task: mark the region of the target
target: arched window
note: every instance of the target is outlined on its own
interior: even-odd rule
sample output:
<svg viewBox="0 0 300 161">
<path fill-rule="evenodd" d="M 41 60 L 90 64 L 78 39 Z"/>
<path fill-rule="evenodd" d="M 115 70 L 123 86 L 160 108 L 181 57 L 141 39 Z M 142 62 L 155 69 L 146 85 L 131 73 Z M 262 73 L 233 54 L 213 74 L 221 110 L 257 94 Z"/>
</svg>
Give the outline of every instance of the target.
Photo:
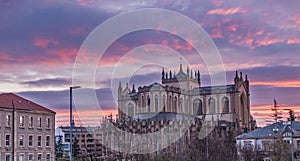
<svg viewBox="0 0 300 161">
<path fill-rule="evenodd" d="M 127 114 L 129 117 L 133 117 L 134 115 L 134 105 L 131 103 L 130 102 L 127 106 Z"/>
<path fill-rule="evenodd" d="M 175 95 L 174 102 L 174 112 L 177 112 L 177 97 Z"/>
<path fill-rule="evenodd" d="M 168 108 L 167 112 L 171 112 L 171 108 L 172 98 L 173 97 L 169 96 L 168 104 Z"/>
<path fill-rule="evenodd" d="M 159 96 L 155 95 L 155 112 L 158 112 L 158 97 Z"/>
<path fill-rule="evenodd" d="M 202 115 L 203 113 L 202 105 L 202 101 L 200 99 L 196 99 L 195 101 L 194 99 L 193 106 L 193 114 L 196 115 Z"/>
<path fill-rule="evenodd" d="M 179 112 L 183 112 L 183 98 L 180 99 Z"/>
<path fill-rule="evenodd" d="M 141 96 L 141 106 L 142 108 L 146 106 L 145 105 L 144 96 Z"/>
<path fill-rule="evenodd" d="M 147 102 L 148 112 L 152 111 L 151 110 L 150 107 L 151 103 L 150 100 L 150 96 L 148 94 L 147 98 Z"/>
<path fill-rule="evenodd" d="M 223 108 L 222 109 L 223 113 L 229 113 L 229 99 L 227 97 L 223 97 L 222 102 Z"/>
<path fill-rule="evenodd" d="M 163 95 L 163 112 L 165 112 L 166 108 L 166 97 L 167 96 Z"/>
<path fill-rule="evenodd" d="M 209 98 L 208 104 L 209 106 L 209 112 L 210 114 L 214 114 L 215 112 L 215 100 L 213 98 Z"/>
<path fill-rule="evenodd" d="M 245 106 L 244 95 L 241 95 L 240 100 L 240 110 L 242 123 L 245 124 Z"/>
</svg>

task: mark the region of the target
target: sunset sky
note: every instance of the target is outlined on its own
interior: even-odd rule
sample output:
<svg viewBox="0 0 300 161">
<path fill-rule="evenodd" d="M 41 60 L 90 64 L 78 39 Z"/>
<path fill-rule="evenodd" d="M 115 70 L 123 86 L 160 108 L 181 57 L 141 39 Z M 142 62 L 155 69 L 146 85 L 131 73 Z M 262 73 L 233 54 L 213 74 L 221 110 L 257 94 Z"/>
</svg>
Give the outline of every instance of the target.
<svg viewBox="0 0 300 161">
<path fill-rule="evenodd" d="M 300 115 L 300 1 L 290 1 L 274 0 L 256 1 L 246 0 L 242 1 L 224 0 L 166 0 L 162 1 L 154 0 L 107 0 L 39 0 L 17 1 L 2 0 L 0 5 L 0 93 L 12 92 L 36 102 L 57 112 L 57 125 L 66 124 L 68 120 L 69 96 L 68 89 L 72 82 L 72 75 L 74 63 L 79 49 L 84 40 L 95 28 L 106 20 L 120 13 L 143 8 L 162 8 L 178 12 L 189 17 L 203 27 L 210 36 L 221 54 L 225 69 L 228 83 L 233 83 L 234 74 L 236 70 L 247 74 L 250 82 L 251 104 L 251 112 L 259 125 L 263 125 L 266 119 L 270 118 L 274 97 L 278 102 L 281 109 L 290 108 L 295 110 Z M 195 52 L 189 44 L 175 36 L 161 31 L 139 31 L 124 36 L 113 43 L 105 53 L 99 64 L 99 69 L 95 75 L 96 92 L 100 103 L 106 114 L 115 113 L 116 105 L 112 97 L 110 86 L 111 78 L 105 71 L 113 70 L 116 65 L 123 58 L 123 54 L 145 44 L 156 44 L 169 47 L 183 55 L 185 59 L 190 60 L 191 67 L 195 70 L 200 69 L 203 86 L 210 85 L 209 76 L 205 65 L 201 59 L 194 59 L 193 54 Z M 134 55 L 126 59 L 128 65 L 159 58 L 165 60 L 168 67 L 173 71 L 178 71 L 180 61 L 178 57 L 171 57 L 167 50 L 153 46 L 148 46 L 140 56 Z M 128 84 L 146 85 L 155 81 L 160 82 L 160 67 L 150 66 L 137 71 Z M 100 119 L 93 116 L 94 111 L 85 111 L 82 115 L 92 122 Z M 147 58 L 151 52 L 155 57 Z M 126 82 L 122 82 L 124 87 Z"/>
</svg>

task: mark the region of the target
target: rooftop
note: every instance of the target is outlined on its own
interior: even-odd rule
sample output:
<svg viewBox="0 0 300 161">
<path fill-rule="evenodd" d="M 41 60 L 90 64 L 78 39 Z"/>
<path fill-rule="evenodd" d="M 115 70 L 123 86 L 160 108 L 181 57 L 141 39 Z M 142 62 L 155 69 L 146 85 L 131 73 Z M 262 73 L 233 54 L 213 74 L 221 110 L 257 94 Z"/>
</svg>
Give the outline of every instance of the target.
<svg viewBox="0 0 300 161">
<path fill-rule="evenodd" d="M 2 93 L 4 94 L 0 94 L 0 108 L 15 109 L 21 110 L 36 111 L 40 111 L 50 113 L 55 113 L 55 112 L 42 106 L 35 103 L 31 101 L 21 97 L 15 94 L 11 93 Z"/>
<path fill-rule="evenodd" d="M 256 139 L 269 138 L 273 138 L 280 135 L 282 136 L 285 132 L 293 132 L 293 135 L 299 137 L 300 135 L 300 122 L 293 121 L 292 124 L 292 131 L 291 128 L 291 123 L 289 122 L 278 122 L 271 125 L 266 126 L 262 128 L 257 129 L 252 131 L 251 132 L 242 134 L 236 137 L 238 139 Z"/>
</svg>

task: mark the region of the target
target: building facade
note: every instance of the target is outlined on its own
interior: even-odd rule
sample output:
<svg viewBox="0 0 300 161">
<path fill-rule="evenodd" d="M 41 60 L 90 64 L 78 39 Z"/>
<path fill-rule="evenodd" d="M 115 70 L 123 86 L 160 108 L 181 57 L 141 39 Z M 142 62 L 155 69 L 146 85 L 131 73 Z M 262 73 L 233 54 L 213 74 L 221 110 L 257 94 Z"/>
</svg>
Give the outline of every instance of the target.
<svg viewBox="0 0 300 161">
<path fill-rule="evenodd" d="M 11 93 L 5 93 L 0 95 L 0 127 L 1 125 L 0 132 L 0 160 L 7 161 L 55 161 L 55 144 L 54 140 L 55 136 L 55 112 L 33 102 Z"/>
<path fill-rule="evenodd" d="M 93 155 L 93 157 L 101 156 L 102 152 L 102 143 L 101 145 L 102 139 L 102 132 L 100 128 L 101 127 L 89 127 L 77 126 L 73 126 L 72 129 L 72 140 L 73 146 L 74 146 L 76 143 L 78 147 L 74 147 L 73 148 L 73 153 L 75 152 L 74 148 L 79 148 L 77 149 L 78 151 L 77 158 L 83 158 L 88 156 Z M 56 137 L 56 141 L 58 141 L 58 138 L 61 137 L 63 147 L 64 157 L 66 157 L 66 155 L 69 155 L 70 136 L 70 126 L 61 126 L 56 128 L 55 133 Z"/>
<path fill-rule="evenodd" d="M 178 73 L 166 72 L 163 68 L 161 78 L 162 84 L 156 82 L 148 86 L 139 87 L 137 91 L 134 86 L 131 90 L 127 84 L 124 89 L 119 82 L 118 97 L 119 119 L 122 119 L 132 117 L 141 113 L 148 113 L 171 112 L 188 114 L 198 116 L 212 115 L 215 120 L 223 120 L 234 124 L 235 128 L 246 131 L 253 129 L 255 125 L 253 124 L 251 115 L 250 114 L 250 101 L 249 82 L 246 74 L 244 79 L 241 72 L 239 76 L 237 71 L 234 80 L 234 84 L 215 86 L 209 86 L 203 87 L 201 84 L 200 71 L 194 72 L 187 67 L 186 73 L 182 70 L 182 66 L 180 63 L 180 68 Z"/>
<path fill-rule="evenodd" d="M 258 159 L 265 161 L 280 160 L 292 160 L 292 151 L 294 154 L 294 159 L 300 160 L 300 123 L 295 121 L 291 122 L 278 122 L 271 125 L 266 126 L 247 133 L 242 134 L 236 137 L 236 141 L 238 150 L 238 153 L 240 160 L 248 160 L 244 157 L 250 156 L 254 157 L 254 156 Z"/>
</svg>

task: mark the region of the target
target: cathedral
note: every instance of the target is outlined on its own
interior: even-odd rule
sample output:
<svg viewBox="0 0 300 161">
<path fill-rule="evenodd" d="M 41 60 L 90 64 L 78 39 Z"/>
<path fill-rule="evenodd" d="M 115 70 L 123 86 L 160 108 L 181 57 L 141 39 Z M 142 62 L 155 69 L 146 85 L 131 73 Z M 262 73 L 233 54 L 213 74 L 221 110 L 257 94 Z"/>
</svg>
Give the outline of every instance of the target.
<svg viewBox="0 0 300 161">
<path fill-rule="evenodd" d="M 211 116 L 216 120 L 232 124 L 235 129 L 242 130 L 245 132 L 254 128 L 253 120 L 250 114 L 250 103 L 249 82 L 246 74 L 244 79 L 242 73 L 236 72 L 234 79 L 233 84 L 213 86 L 201 86 L 201 78 L 199 70 L 197 71 L 192 71 L 188 66 L 185 73 L 181 63 L 177 74 L 170 71 L 168 72 L 162 69 L 161 79 L 161 83 L 156 82 L 146 86 L 140 87 L 136 90 L 134 84 L 131 90 L 127 84 L 125 88 L 122 87 L 121 82 L 119 83 L 118 92 L 118 119 L 133 119 L 137 117 L 141 117 L 146 114 L 161 115 L 181 114 L 194 116 L 200 118 L 209 115 Z"/>
</svg>

